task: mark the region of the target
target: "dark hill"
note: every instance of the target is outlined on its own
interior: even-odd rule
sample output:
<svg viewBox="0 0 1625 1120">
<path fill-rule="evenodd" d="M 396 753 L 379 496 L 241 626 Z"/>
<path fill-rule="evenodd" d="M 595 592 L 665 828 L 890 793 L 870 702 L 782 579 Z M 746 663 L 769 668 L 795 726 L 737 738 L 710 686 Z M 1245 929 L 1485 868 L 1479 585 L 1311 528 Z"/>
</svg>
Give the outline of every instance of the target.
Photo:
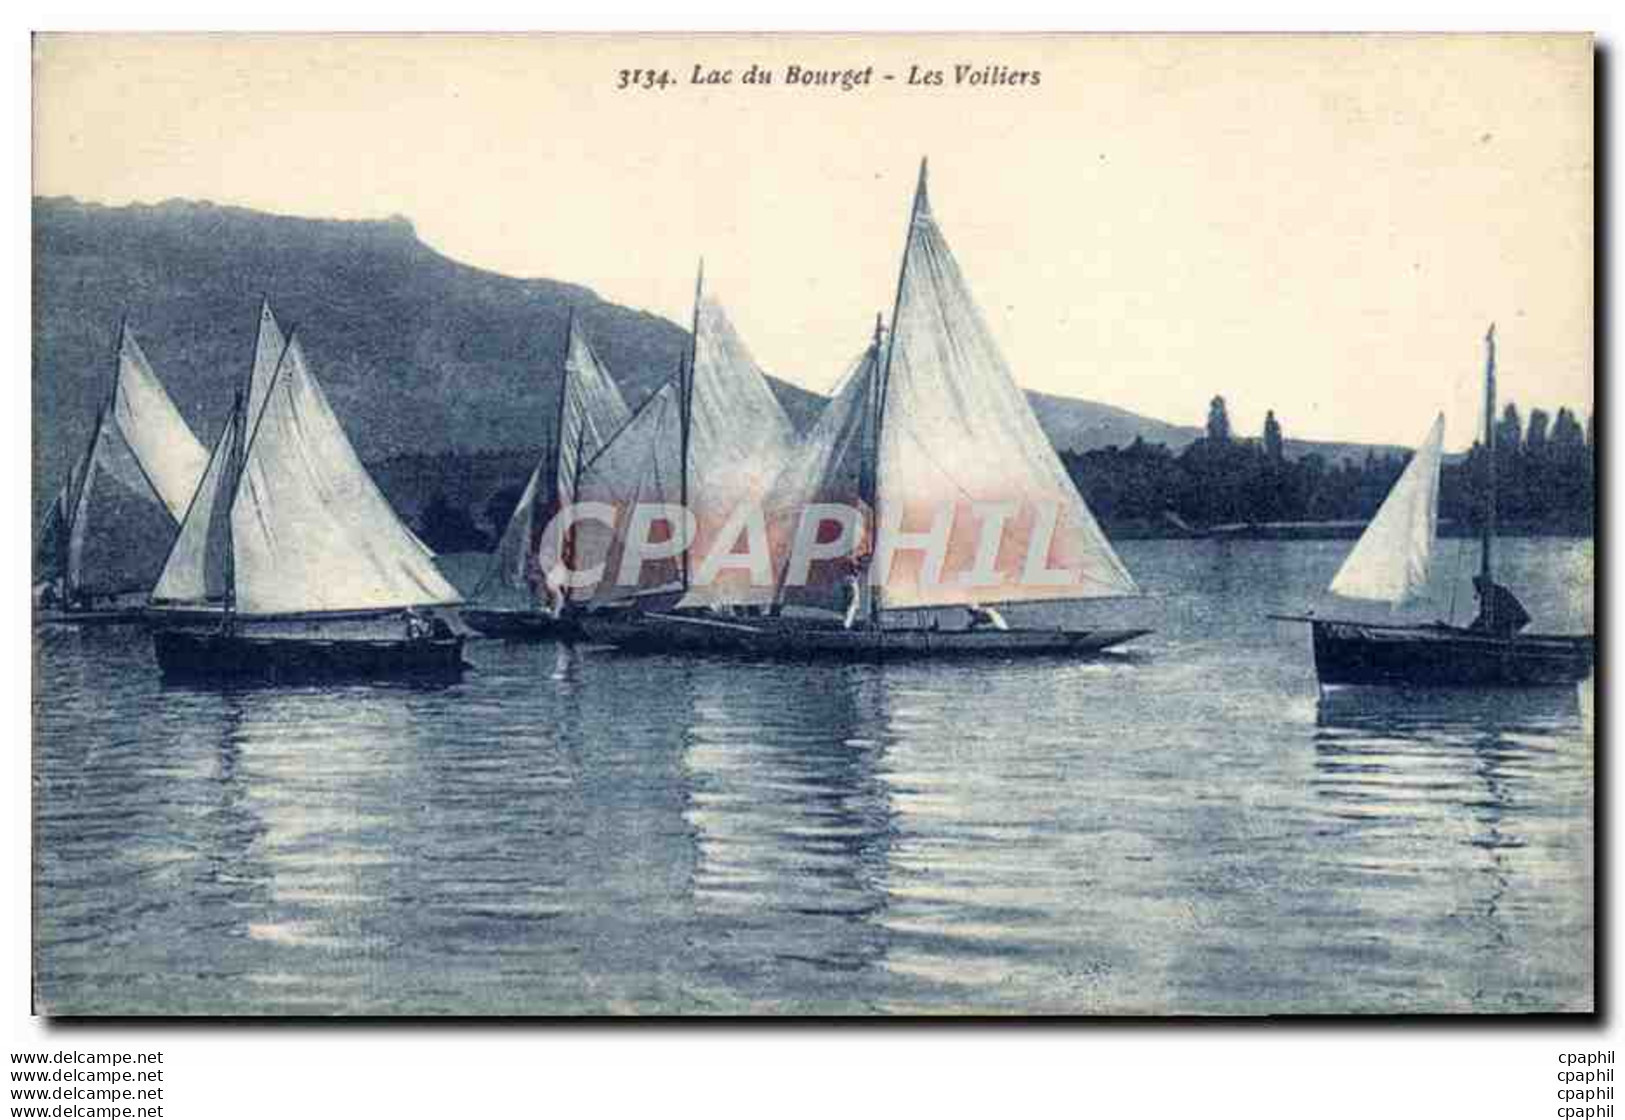
<svg viewBox="0 0 1625 1120">
<path fill-rule="evenodd" d="M 250 354 L 259 298 L 267 293 L 283 325 L 296 324 L 335 407 L 365 460 L 414 452 L 474 452 L 535 446 L 536 409 L 525 407 L 525 393 L 549 380 L 572 306 L 634 405 L 671 373 L 686 345 L 687 331 L 663 318 L 604 302 L 585 287 L 549 280 L 511 278 L 453 262 L 419 241 L 408 221 L 356 222 L 298 219 L 188 201 L 110 208 L 61 199 L 36 199 L 33 212 L 35 473 L 42 487 L 53 487 L 87 437 L 97 403 L 108 390 L 116 325 L 125 314 L 189 423 L 207 441 L 218 431 Z M 803 422 L 815 412 L 820 398 L 781 382 L 776 385 L 792 416 Z"/>
<path fill-rule="evenodd" d="M 125 314 L 187 420 L 206 443 L 216 436 L 249 357 L 260 295 L 267 294 L 284 326 L 296 324 L 334 405 L 365 461 L 436 459 L 444 482 L 474 456 L 535 448 L 538 410 L 526 400 L 551 379 L 571 308 L 575 309 L 633 405 L 673 372 L 688 340 L 686 329 L 661 317 L 605 302 L 587 288 L 554 280 L 513 278 L 456 263 L 419 241 L 408 220 L 340 221 L 302 219 L 184 200 L 114 208 L 44 197 L 33 204 L 33 373 L 35 511 L 37 515 L 86 441 L 97 405 L 108 390 L 116 325 Z M 1032 393 L 1039 417 L 1058 447 L 1083 451 L 1142 438 L 1180 449 L 1201 434 L 1101 404 Z M 782 382 L 774 386 L 799 427 L 809 425 L 823 398 Z M 429 497 L 384 482 L 407 513 Z M 420 470 L 388 474 L 426 484 Z"/>
</svg>

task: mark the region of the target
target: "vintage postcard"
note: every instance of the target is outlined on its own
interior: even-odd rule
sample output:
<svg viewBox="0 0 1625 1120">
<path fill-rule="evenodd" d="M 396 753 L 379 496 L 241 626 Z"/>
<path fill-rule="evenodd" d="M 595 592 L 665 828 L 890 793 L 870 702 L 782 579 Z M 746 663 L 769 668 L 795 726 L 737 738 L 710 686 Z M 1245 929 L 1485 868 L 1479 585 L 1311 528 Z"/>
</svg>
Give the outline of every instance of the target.
<svg viewBox="0 0 1625 1120">
<path fill-rule="evenodd" d="M 1586 35 L 585 35 L 39 34 L 33 45 L 33 1001 L 39 1016 L 1221 1016 L 1587 1013 L 1597 1008 L 1594 747 L 1593 41 Z"/>
</svg>

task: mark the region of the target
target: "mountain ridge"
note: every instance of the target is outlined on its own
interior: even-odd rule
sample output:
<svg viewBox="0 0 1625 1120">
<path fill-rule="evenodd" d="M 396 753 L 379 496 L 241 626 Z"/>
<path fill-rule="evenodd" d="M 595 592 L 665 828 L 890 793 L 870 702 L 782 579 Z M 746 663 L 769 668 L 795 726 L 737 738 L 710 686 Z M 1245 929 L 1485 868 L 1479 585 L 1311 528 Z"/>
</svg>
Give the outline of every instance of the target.
<svg viewBox="0 0 1625 1120">
<path fill-rule="evenodd" d="M 284 327 L 295 327 L 336 411 L 364 460 L 374 462 L 407 456 L 518 451 L 536 446 L 537 409 L 526 406 L 552 382 L 573 309 L 633 407 L 669 377 L 689 345 L 687 328 L 655 314 L 606 301 L 590 288 L 563 280 L 513 277 L 454 260 L 420 240 L 410 219 L 348 220 L 296 217 L 183 198 L 113 207 L 55 195 L 33 199 L 33 397 L 35 514 L 83 447 L 110 382 L 117 325 L 126 317 L 185 419 L 206 444 L 217 436 L 251 354 L 260 298 L 267 296 Z M 1040 421 L 1058 448 L 1083 451 L 1142 438 L 1180 450 L 1203 433 L 1092 401 L 1029 392 Z M 798 429 L 810 426 L 825 398 L 777 378 L 772 385 Z M 1361 452 L 1358 445 L 1295 445 Z"/>
</svg>

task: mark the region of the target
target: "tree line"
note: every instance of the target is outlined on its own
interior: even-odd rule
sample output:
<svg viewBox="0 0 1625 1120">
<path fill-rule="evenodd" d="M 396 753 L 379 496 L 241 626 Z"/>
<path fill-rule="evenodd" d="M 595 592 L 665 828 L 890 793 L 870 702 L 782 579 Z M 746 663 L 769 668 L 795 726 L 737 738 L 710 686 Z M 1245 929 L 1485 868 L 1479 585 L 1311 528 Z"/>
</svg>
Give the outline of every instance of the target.
<svg viewBox="0 0 1625 1120">
<path fill-rule="evenodd" d="M 1363 458 L 1331 460 L 1319 452 L 1288 459 L 1282 427 L 1272 411 L 1267 414 L 1259 439 L 1239 438 L 1232 433 L 1223 397 L 1212 399 L 1205 435 L 1178 452 L 1138 438 L 1127 446 L 1061 454 L 1065 467 L 1097 517 L 1109 527 L 1161 534 L 1238 523 L 1364 521 L 1374 515 L 1411 456 L 1369 449 Z M 1574 412 L 1564 407 L 1553 417 L 1538 407 L 1525 419 L 1516 405 L 1508 403 L 1496 424 L 1496 491 L 1499 524 L 1510 531 L 1586 535 L 1593 531 L 1595 492 L 1593 432 L 1589 415 L 1583 427 Z M 462 508 L 439 489 L 424 506 L 415 524 L 420 537 L 434 549 L 449 552 L 490 550 L 521 495 L 525 482 L 517 476 L 474 507 Z M 1446 459 L 1440 473 L 1440 518 L 1459 531 L 1476 531 L 1484 516 L 1488 458 L 1476 441 L 1469 454 Z M 524 460 L 521 454 L 506 452 L 472 456 L 433 455 L 413 473 L 413 481 L 492 470 Z"/>
<path fill-rule="evenodd" d="M 1366 520 L 1373 516 L 1409 460 L 1409 454 L 1368 450 L 1363 460 L 1347 458 L 1332 463 L 1320 452 L 1288 459 L 1280 421 L 1269 411 L 1259 439 L 1234 437 L 1223 397 L 1211 401 L 1205 435 L 1178 452 L 1137 438 L 1130 446 L 1061 454 L 1069 473 L 1095 514 L 1105 523 L 1165 529 L 1181 523 L 1194 528 L 1240 523 Z M 1525 421 L 1517 405 L 1509 403 L 1495 423 L 1496 498 L 1499 524 L 1514 531 L 1585 535 L 1593 529 L 1595 490 L 1593 431 L 1589 415 L 1583 427 L 1574 412 L 1564 407 L 1553 417 L 1537 407 Z M 1440 472 L 1440 519 L 1464 530 L 1476 530 L 1485 515 L 1489 459 L 1478 441 L 1467 455 L 1447 458 Z"/>
</svg>

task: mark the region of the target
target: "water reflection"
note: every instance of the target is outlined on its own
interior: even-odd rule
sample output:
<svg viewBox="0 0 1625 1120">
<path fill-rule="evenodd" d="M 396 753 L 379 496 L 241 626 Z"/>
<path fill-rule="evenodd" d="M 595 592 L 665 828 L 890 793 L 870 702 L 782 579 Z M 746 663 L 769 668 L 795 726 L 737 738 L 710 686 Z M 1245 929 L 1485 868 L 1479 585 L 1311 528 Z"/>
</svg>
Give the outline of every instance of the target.
<svg viewBox="0 0 1625 1120">
<path fill-rule="evenodd" d="M 1582 821 L 1556 804 L 1583 810 L 1590 798 L 1591 752 L 1573 749 L 1581 731 L 1581 708 L 1575 688 L 1504 692 L 1364 690 L 1328 691 L 1319 702 L 1315 734 L 1315 791 L 1321 802 L 1329 879 L 1345 899 L 1371 920 L 1360 936 L 1370 939 L 1373 954 L 1395 965 L 1439 955 L 1439 946 L 1450 943 L 1460 955 L 1453 962 L 1427 961 L 1434 1003 L 1476 1010 L 1521 1010 L 1539 1004 L 1530 970 L 1555 970 L 1561 952 L 1547 925 L 1555 919 L 1588 943 L 1591 907 L 1572 866 L 1551 856 L 1572 842 Z M 1409 886 L 1411 890 L 1376 890 L 1383 885 Z"/>
<path fill-rule="evenodd" d="M 1592 1006 L 1592 762 L 1589 711 L 1569 694 L 1329 694 L 1317 704 L 1306 635 L 1259 619 L 1323 589 L 1346 544 L 1125 542 L 1129 564 L 1173 598 L 1168 627 L 1138 658 L 854 666 L 623 656 L 601 648 L 475 642 L 463 680 L 426 687 L 203 689 L 163 685 L 138 633 L 35 631 L 36 978 L 42 1007 L 62 1013 L 306 1013 L 907 1012 L 1209 1013 L 1581 1009 Z M 1553 543 L 1508 547 L 1509 570 L 1540 574 Z"/>
<path fill-rule="evenodd" d="M 847 1006 L 887 947 L 885 933 L 872 919 L 884 909 L 892 834 L 890 793 L 880 769 L 885 750 L 884 675 L 872 666 L 703 664 L 695 682 L 692 729 L 684 763 L 693 790 L 686 818 L 694 829 L 698 851 L 693 886 L 699 920 L 726 931 L 714 967 L 735 985 L 758 990 L 763 999 L 790 1000 L 800 1011 Z"/>
</svg>

